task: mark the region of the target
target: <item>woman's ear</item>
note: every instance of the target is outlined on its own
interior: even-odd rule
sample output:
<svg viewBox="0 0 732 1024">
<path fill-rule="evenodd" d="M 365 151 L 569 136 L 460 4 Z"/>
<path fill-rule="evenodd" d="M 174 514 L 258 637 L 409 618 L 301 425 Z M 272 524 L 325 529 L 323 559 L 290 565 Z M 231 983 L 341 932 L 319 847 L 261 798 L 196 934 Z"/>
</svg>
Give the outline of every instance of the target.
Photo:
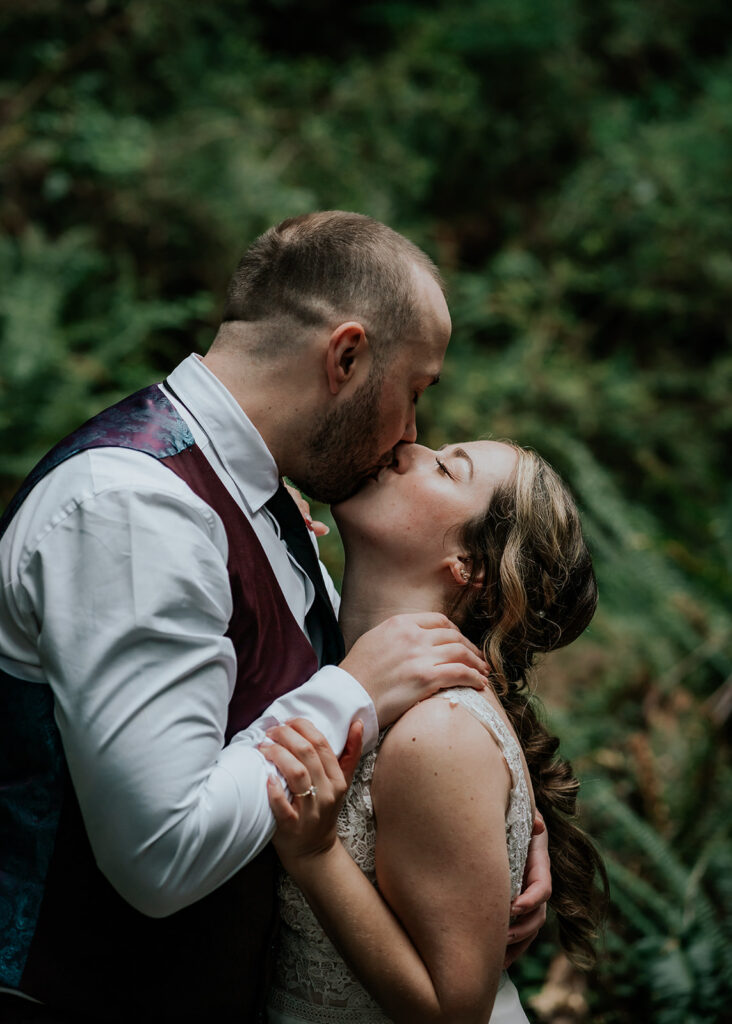
<svg viewBox="0 0 732 1024">
<path fill-rule="evenodd" d="M 347 322 L 338 326 L 331 335 L 326 353 L 326 372 L 330 394 L 337 395 L 345 385 L 354 380 L 364 381 L 367 377 L 370 369 L 370 354 L 368 342 L 363 326 L 357 322 Z"/>
<path fill-rule="evenodd" d="M 458 555 L 451 559 L 449 566 L 455 581 L 459 586 L 463 586 L 471 581 L 472 569 L 472 560 L 467 556 Z M 478 575 L 473 579 L 473 582 L 481 582 L 483 575 L 481 570 Z"/>
</svg>

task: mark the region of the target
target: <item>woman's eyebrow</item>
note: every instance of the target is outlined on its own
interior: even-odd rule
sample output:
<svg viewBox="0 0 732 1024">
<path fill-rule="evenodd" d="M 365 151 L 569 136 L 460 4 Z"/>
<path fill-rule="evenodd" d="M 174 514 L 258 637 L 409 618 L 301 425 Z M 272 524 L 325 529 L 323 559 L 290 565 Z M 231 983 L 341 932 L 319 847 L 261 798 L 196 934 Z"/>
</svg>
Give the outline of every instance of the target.
<svg viewBox="0 0 732 1024">
<path fill-rule="evenodd" d="M 472 460 L 468 453 L 463 448 L 454 448 L 449 453 L 450 457 L 462 458 L 466 461 L 468 468 L 468 479 L 472 480 L 474 472 L 474 465 Z M 445 451 L 449 445 L 445 444 L 440 447 L 439 451 Z"/>
</svg>

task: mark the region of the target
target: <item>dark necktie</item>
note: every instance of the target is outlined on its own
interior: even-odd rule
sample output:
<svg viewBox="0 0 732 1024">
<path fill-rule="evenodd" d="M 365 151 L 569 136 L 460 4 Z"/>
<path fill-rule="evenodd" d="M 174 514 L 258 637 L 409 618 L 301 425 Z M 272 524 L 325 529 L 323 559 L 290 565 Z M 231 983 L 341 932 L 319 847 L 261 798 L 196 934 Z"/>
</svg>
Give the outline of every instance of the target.
<svg viewBox="0 0 732 1024">
<path fill-rule="evenodd" d="M 327 593 L 314 548 L 301 513 L 281 480 L 277 492 L 266 502 L 266 506 L 280 526 L 282 537 L 300 566 L 305 571 L 312 582 L 315 590 L 315 599 L 305 619 L 311 635 L 320 634 L 323 646 L 321 664 L 338 664 L 345 655 L 343 640 L 332 605 Z M 318 630 L 312 629 L 317 622 Z"/>
</svg>

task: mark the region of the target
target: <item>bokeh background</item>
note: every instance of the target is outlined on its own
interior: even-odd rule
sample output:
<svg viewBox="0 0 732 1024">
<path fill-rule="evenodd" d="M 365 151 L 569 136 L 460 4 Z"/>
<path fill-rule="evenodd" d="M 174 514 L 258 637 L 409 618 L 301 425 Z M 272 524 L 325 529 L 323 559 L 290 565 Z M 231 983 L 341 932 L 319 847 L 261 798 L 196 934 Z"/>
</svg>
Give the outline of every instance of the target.
<svg viewBox="0 0 732 1024">
<path fill-rule="evenodd" d="M 544 664 L 536 680 L 550 719 L 583 780 L 583 818 L 606 855 L 614 899 L 598 968 L 581 976 L 559 956 L 551 924 L 514 972 L 535 1021 L 696 1024 L 722 1020 L 732 998 L 729 724 L 732 707 L 732 496 L 730 446 L 732 439 L 732 7 L 727 0 L 413 0 L 390 3 L 326 0 L 25 0 L 0 7 L 0 504 L 51 444 L 98 409 L 164 374 L 191 350 L 204 351 L 213 335 L 227 279 L 244 246 L 273 222 L 315 208 L 349 208 L 381 218 L 431 252 L 446 276 L 455 329 L 441 385 L 420 403 L 419 426 L 428 444 L 489 435 L 533 444 L 564 473 L 580 499 L 601 582 L 601 608 L 586 638 Z M 324 554 L 337 577 L 342 554 L 332 534 Z"/>
</svg>

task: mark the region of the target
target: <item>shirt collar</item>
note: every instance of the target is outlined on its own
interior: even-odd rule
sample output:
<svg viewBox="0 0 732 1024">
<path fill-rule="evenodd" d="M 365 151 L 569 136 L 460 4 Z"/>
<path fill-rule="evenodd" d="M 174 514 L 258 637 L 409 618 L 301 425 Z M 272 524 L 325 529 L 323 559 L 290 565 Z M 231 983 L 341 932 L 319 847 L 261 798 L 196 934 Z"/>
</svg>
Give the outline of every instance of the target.
<svg viewBox="0 0 732 1024">
<path fill-rule="evenodd" d="M 233 480 L 252 512 L 258 512 L 279 486 L 279 473 L 275 462 L 262 437 L 236 400 L 224 385 L 195 354 L 190 354 L 169 376 L 171 386 L 205 433 L 209 443 Z"/>
</svg>

